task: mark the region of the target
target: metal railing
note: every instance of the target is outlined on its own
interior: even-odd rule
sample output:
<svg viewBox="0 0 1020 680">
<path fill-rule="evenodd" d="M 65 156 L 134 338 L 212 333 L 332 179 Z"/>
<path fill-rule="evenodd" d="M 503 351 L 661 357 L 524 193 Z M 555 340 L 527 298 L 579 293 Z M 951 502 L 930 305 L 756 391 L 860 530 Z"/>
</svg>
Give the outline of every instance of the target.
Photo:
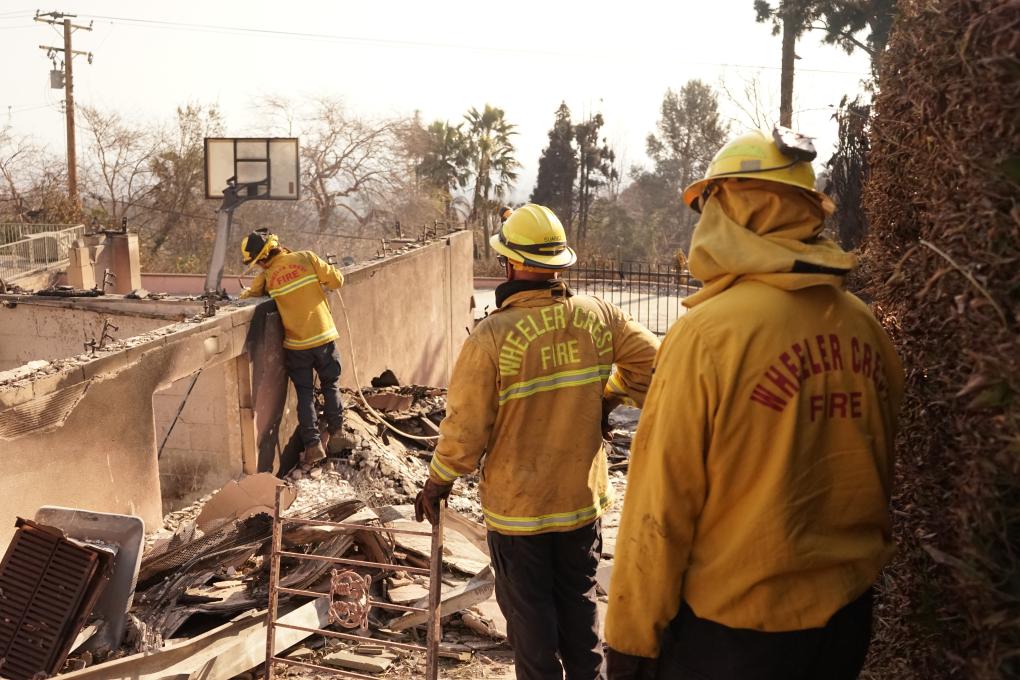
<svg viewBox="0 0 1020 680">
<path fill-rule="evenodd" d="M 289 629 L 352 642 L 367 643 L 407 651 L 426 652 L 425 680 L 437 680 L 439 667 L 439 643 L 442 638 L 440 601 L 442 584 L 443 520 L 445 502 L 441 502 L 439 517 L 428 531 L 295 518 L 282 516 L 281 497 L 283 485 L 276 487 L 271 548 L 265 672 L 266 680 L 276 679 L 275 665 L 280 664 L 362 680 L 372 680 L 372 676 L 341 669 L 278 656 L 276 652 L 276 629 Z M 284 524 L 329 527 L 356 531 L 427 536 L 431 538 L 431 554 L 428 568 L 285 551 L 281 543 Z M 330 592 L 325 593 L 289 588 L 280 585 L 280 566 L 281 556 L 296 560 L 318 560 L 342 566 L 404 572 L 429 577 L 429 591 L 427 607 L 407 606 L 381 601 L 371 596 L 371 578 L 350 570 L 342 572 L 333 569 Z M 336 631 L 285 624 L 278 619 L 278 599 L 280 593 L 313 598 L 329 598 L 329 623 L 348 629 L 367 628 L 368 614 L 373 607 L 426 614 L 426 645 L 412 644 Z"/>
<path fill-rule="evenodd" d="M 83 237 L 85 232 L 84 224 L 32 234 L 20 240 L 0 245 L 0 280 L 10 283 L 35 273 L 63 265 L 67 263 L 71 246 L 75 240 Z M 15 225 L 19 226 L 41 226 L 39 225 Z"/>
<path fill-rule="evenodd" d="M 72 224 L 45 224 L 23 223 L 0 223 L 0 245 L 23 240 L 35 235 L 51 232 L 57 232 L 76 226 Z"/>
<path fill-rule="evenodd" d="M 577 293 L 596 296 L 621 308 L 657 335 L 664 335 L 673 322 L 684 313 L 682 299 L 700 289 L 700 282 L 692 278 L 689 271 L 676 264 L 662 264 L 634 261 L 589 260 L 578 264 L 564 272 L 563 278 L 571 289 Z"/>
</svg>

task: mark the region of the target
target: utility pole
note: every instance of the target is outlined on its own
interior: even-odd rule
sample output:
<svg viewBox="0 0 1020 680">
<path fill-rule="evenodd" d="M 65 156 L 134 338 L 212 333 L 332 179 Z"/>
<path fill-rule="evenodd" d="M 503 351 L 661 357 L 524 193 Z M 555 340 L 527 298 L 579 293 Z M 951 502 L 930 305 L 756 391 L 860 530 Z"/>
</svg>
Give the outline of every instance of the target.
<svg viewBox="0 0 1020 680">
<path fill-rule="evenodd" d="M 40 49 L 44 49 L 52 59 L 58 51 L 63 53 L 67 155 L 68 196 L 75 209 L 80 207 L 79 201 L 77 177 L 75 120 L 75 114 L 73 88 L 73 60 L 76 55 L 86 56 L 89 64 L 93 62 L 93 53 L 72 50 L 72 34 L 75 29 L 91 31 L 93 27 L 72 24 L 71 20 L 75 15 L 53 12 L 38 14 L 33 18 L 38 22 L 63 26 L 63 47 L 40 45 Z"/>
</svg>

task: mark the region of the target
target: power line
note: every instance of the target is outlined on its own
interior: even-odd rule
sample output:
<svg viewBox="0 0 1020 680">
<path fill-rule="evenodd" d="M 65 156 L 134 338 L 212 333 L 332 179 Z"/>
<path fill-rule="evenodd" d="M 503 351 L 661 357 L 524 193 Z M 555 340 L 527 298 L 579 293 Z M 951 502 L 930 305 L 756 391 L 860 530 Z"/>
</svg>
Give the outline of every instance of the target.
<svg viewBox="0 0 1020 680">
<path fill-rule="evenodd" d="M 141 208 L 174 216 L 213 222 L 217 221 L 215 216 L 193 214 L 143 203 L 137 201 L 119 200 L 120 205 Z M 323 237 L 329 237 L 346 238 L 356 240 L 378 241 L 385 238 L 384 236 L 365 236 L 335 232 L 329 232 L 318 230 L 310 230 L 286 227 L 286 231 L 313 235 Z"/>
<path fill-rule="evenodd" d="M 385 47 L 446 49 L 498 53 L 543 55 L 565 57 L 576 57 L 581 55 L 572 52 L 447 43 L 365 37 L 345 35 L 267 29 L 237 26 L 205 24 L 101 15 L 82 14 L 90 19 L 137 27 L 162 28 L 166 29 L 239 35 L 251 34 L 284 39 L 318 40 L 328 42 L 363 44 Z M 681 63 L 727 68 L 781 70 L 779 66 L 698 61 L 694 60 L 676 60 Z M 801 67 L 798 72 L 851 75 L 860 77 L 869 75 L 863 72 L 827 69 L 816 69 Z"/>
</svg>

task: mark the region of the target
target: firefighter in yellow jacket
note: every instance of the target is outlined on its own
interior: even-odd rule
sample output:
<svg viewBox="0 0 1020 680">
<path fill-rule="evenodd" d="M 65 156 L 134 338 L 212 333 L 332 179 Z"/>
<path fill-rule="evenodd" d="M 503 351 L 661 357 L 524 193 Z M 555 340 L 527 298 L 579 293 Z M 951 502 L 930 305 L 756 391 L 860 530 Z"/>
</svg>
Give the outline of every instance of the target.
<svg viewBox="0 0 1020 680">
<path fill-rule="evenodd" d="M 287 372 L 296 389 L 299 432 L 304 448 L 302 463 L 309 464 L 325 458 L 325 448 L 329 435 L 338 431 L 342 425 L 342 411 L 338 383 L 341 372 L 340 358 L 335 342 L 339 338 L 323 288 L 338 289 L 343 285 L 343 276 L 337 269 L 310 251 L 293 252 L 280 246 L 277 235 L 255 230 L 242 241 L 242 254 L 245 265 L 255 264 L 262 269 L 249 288 L 240 293 L 242 298 L 270 296 L 276 303 L 285 331 L 284 347 Z M 324 402 L 325 427 L 320 431 L 314 397 L 314 373 L 318 375 Z"/>
<path fill-rule="evenodd" d="M 634 443 L 610 589 L 606 631 L 609 678 L 697 678 L 705 680 L 838 680 L 858 677 L 870 638 L 871 587 L 893 551 L 889 512 L 896 414 L 902 395 L 902 368 L 888 337 L 864 303 L 843 289 L 844 278 L 855 265 L 855 258 L 821 235 L 824 218 L 833 205 L 826 195 L 814 192 L 810 140 L 779 129 L 771 139 L 755 131 L 725 145 L 711 162 L 706 177 L 685 190 L 685 203 L 701 209 L 689 260 L 691 273 L 704 282 L 703 290 L 684 300 L 689 311 L 671 328 L 662 345 Z"/>
<path fill-rule="evenodd" d="M 550 209 L 531 203 L 514 211 L 490 241 L 504 266 L 507 280 L 495 290 L 498 309 L 477 325 L 465 343 L 455 365 L 448 392 L 447 413 L 425 487 L 416 500 L 417 517 L 433 521 L 457 477 L 473 472 L 483 457 L 480 494 L 496 581 L 496 597 L 506 618 L 519 680 L 557 679 L 588 680 L 603 677 L 595 595 L 595 574 L 601 554 L 600 517 L 613 502 L 603 443 L 603 414 L 625 398 L 641 404 L 650 380 L 658 339 L 614 306 L 596 298 L 573 294 L 557 277 L 557 272 L 573 265 L 577 257 L 567 245 L 563 226 Z"/>
</svg>

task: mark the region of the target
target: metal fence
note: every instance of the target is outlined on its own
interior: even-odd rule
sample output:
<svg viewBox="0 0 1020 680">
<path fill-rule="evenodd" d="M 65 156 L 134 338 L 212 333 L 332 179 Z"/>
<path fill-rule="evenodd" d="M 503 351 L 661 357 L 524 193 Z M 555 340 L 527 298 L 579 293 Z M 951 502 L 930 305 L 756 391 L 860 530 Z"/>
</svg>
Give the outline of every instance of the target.
<svg viewBox="0 0 1020 680">
<path fill-rule="evenodd" d="M 618 306 L 657 335 L 664 335 L 673 322 L 683 313 L 682 299 L 700 288 L 700 282 L 692 278 L 689 272 L 676 264 L 661 264 L 633 261 L 613 261 L 592 260 L 579 263 L 564 273 L 564 279 L 573 291 L 595 296 Z"/>
<path fill-rule="evenodd" d="M 85 227 L 81 225 L 67 227 L 66 225 L 47 225 L 52 228 L 48 231 L 38 232 L 20 240 L 0 245 L 0 280 L 12 282 L 29 275 L 65 264 L 69 259 L 69 251 L 74 240 L 84 237 Z M 35 227 L 44 225 L 1 225 Z M 51 230 L 55 226 L 63 227 L 57 230 Z"/>
<path fill-rule="evenodd" d="M 71 224 L 45 224 L 23 223 L 0 223 L 0 245 L 7 244 L 27 239 L 35 235 L 51 232 L 58 232 L 76 226 Z"/>
</svg>

